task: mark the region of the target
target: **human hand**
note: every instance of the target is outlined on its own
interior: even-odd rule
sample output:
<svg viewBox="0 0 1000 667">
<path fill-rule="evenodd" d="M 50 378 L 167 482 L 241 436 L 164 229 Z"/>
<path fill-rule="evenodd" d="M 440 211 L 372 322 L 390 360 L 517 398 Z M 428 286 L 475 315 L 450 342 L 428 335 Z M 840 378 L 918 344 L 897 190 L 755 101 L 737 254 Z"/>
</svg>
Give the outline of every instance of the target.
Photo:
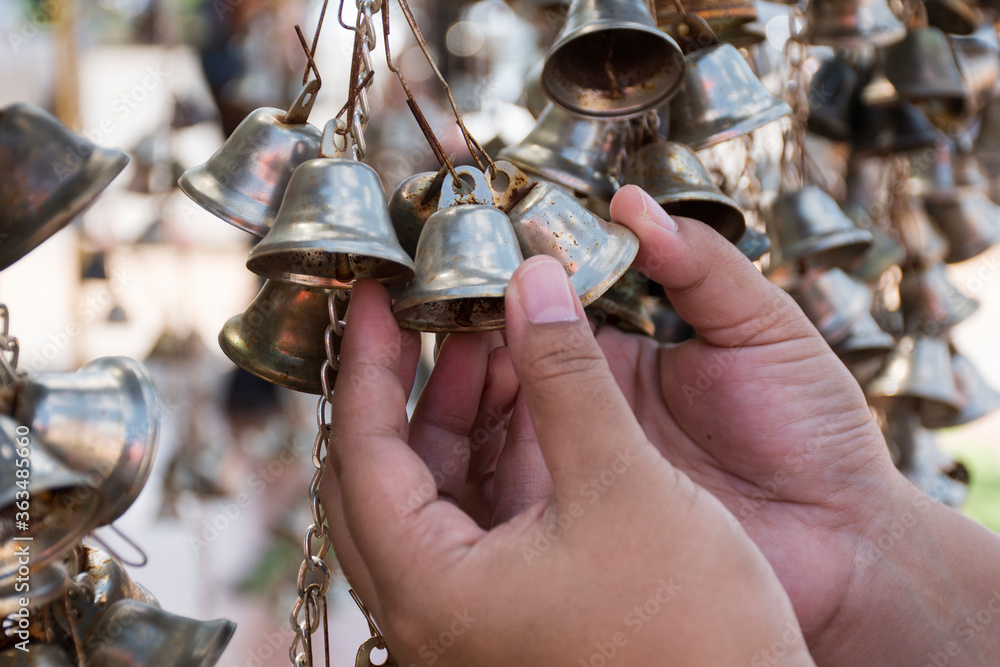
<svg viewBox="0 0 1000 667">
<path fill-rule="evenodd" d="M 621 664 L 720 665 L 746 664 L 777 643 L 783 646 L 781 659 L 769 664 L 812 665 L 788 599 L 763 556 L 717 500 L 679 471 L 651 444 L 618 386 L 559 264 L 548 258 L 532 258 L 518 270 L 507 292 L 507 348 L 500 347 L 496 335 L 450 335 L 411 420 L 404 409 L 412 383 L 418 345 L 413 334 L 398 331 L 383 287 L 361 280 L 352 295 L 332 411 L 333 432 L 322 493 L 337 556 L 351 583 L 380 622 L 397 663 L 510 667 L 515 664 L 604 665 L 615 655 Z M 511 382 L 501 377 L 504 367 L 515 370 L 521 393 L 510 422 L 487 431 L 506 436 L 503 451 L 477 446 L 476 434 L 490 411 L 509 407 Z M 496 478 L 471 496 L 479 524 L 452 501 L 465 496 L 467 478 L 487 476 L 495 464 Z"/>
</svg>

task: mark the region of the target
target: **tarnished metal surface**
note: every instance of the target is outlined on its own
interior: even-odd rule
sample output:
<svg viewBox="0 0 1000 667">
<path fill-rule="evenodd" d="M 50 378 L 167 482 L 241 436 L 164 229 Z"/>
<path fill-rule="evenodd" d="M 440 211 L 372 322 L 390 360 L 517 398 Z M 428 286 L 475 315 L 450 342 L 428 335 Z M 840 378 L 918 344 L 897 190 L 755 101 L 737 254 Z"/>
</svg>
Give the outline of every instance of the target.
<svg viewBox="0 0 1000 667">
<path fill-rule="evenodd" d="M 493 204 L 500 210 L 508 214 L 526 195 L 536 183 L 513 163 L 503 160 L 493 162 L 497 172 L 491 176 L 490 188 L 493 194 Z"/>
<path fill-rule="evenodd" d="M 874 358 L 883 358 L 891 351 L 895 344 L 895 338 L 881 328 L 869 312 L 865 312 L 849 329 L 846 337 L 839 343 L 832 347 L 838 356 L 848 367 L 865 362 Z"/>
<path fill-rule="evenodd" d="M 962 188 L 954 191 L 948 198 L 937 200 L 925 200 L 926 211 L 937 227 L 943 232 L 948 244 L 948 250 L 944 260 L 950 263 L 965 261 L 981 254 L 1000 242 L 1000 208 L 981 192 L 968 188 Z"/>
<path fill-rule="evenodd" d="M 895 17 L 886 0 L 810 0 L 806 10 L 807 26 L 804 38 L 807 43 L 842 48 L 850 48 L 865 45 L 884 46 L 903 39 L 906 31 L 902 23 Z"/>
<path fill-rule="evenodd" d="M 810 273 L 804 276 L 791 294 L 803 311 L 829 344 L 834 345 L 844 340 L 850 332 L 852 326 L 864 315 L 870 312 L 873 297 L 870 288 L 863 282 L 850 276 L 841 270 L 834 268 L 828 270 Z"/>
<path fill-rule="evenodd" d="M 416 249 L 420 234 L 427 220 L 438 208 L 441 179 L 436 180 L 437 172 L 422 172 L 414 175 L 404 180 L 393 193 L 388 202 L 389 212 L 399 243 L 410 257 L 415 257 Z"/>
<path fill-rule="evenodd" d="M 635 269 L 631 267 L 611 288 L 587 307 L 587 316 L 599 326 L 611 325 L 628 332 L 653 336 L 656 330 L 656 326 L 646 302 L 648 294 L 648 278 Z"/>
<path fill-rule="evenodd" d="M 962 105 L 970 94 L 962 78 L 947 36 L 941 30 L 931 27 L 910 29 L 903 40 L 887 47 L 884 59 L 884 71 L 900 98 L 914 102 L 933 100 L 955 100 Z"/>
<path fill-rule="evenodd" d="M 907 335 L 900 338 L 884 367 L 865 389 L 871 405 L 887 409 L 919 412 L 922 423 L 926 426 L 955 419 L 959 413 L 961 398 L 955 385 L 951 369 L 948 344 L 945 340 L 922 335 Z"/>
<path fill-rule="evenodd" d="M 294 171 L 272 229 L 249 254 L 247 268 L 265 278 L 325 288 L 348 289 L 360 278 L 369 277 L 389 285 L 403 284 L 413 276 L 413 261 L 399 244 L 390 217 L 384 192 L 377 173 L 366 164 L 348 159 L 319 158 L 303 163 Z"/>
<path fill-rule="evenodd" d="M 860 103 L 855 107 L 852 119 L 852 146 L 854 153 L 860 156 L 882 156 L 910 151 L 915 149 L 934 146 L 941 137 L 924 112 L 908 101 L 898 99 L 888 104 L 872 104 Z"/>
<path fill-rule="evenodd" d="M 130 158 L 123 151 L 99 147 L 71 131 L 47 112 L 28 104 L 16 103 L 0 109 L 0 204 L 0 270 L 13 264 L 68 224 L 96 198 L 125 167 Z"/>
<path fill-rule="evenodd" d="M 563 30 L 546 55 L 542 75 L 542 85 L 549 98 L 562 108 L 581 115 L 610 118 L 621 118 L 635 116 L 660 106 L 676 93 L 681 83 L 685 65 L 680 48 L 667 34 L 658 29 L 645 0 L 573 0 Z"/>
<path fill-rule="evenodd" d="M 856 91 L 860 78 L 852 65 L 845 58 L 838 57 L 824 61 L 810 81 L 808 129 L 813 133 L 835 141 L 850 141 L 852 134 L 851 114 Z"/>
<path fill-rule="evenodd" d="M 16 648 L 11 648 L 0 652 L 0 663 L 6 667 L 66 667 L 75 664 L 66 651 L 57 645 L 52 644 L 32 643 L 30 652 L 25 652 Z"/>
<path fill-rule="evenodd" d="M 30 594 L 31 607 L 37 609 L 45 606 L 59 599 L 64 593 L 71 582 L 65 565 L 57 560 L 45 565 L 31 567 L 30 582 L 26 582 L 23 576 L 21 582 L 17 582 L 15 577 L 5 577 L 0 580 L 0 617 L 6 617 L 10 614 L 16 612 L 21 608 L 20 599 L 24 597 L 26 592 Z M 24 583 L 30 583 L 30 590 L 24 591 Z M 0 659 L 0 664 L 7 665 Z"/>
<path fill-rule="evenodd" d="M 324 342 L 324 333 L 329 322 L 327 307 L 328 291 L 269 280 L 244 312 L 229 319 L 220 331 L 218 339 L 221 349 L 235 364 L 256 376 L 283 387 L 311 394 L 321 394 L 320 369 L 327 357 Z"/>
<path fill-rule="evenodd" d="M 963 293 L 948 278 L 946 265 L 940 263 L 927 267 L 909 267 L 904 270 L 899 286 L 900 306 L 908 331 L 926 330 L 928 326 L 933 326 L 935 331 L 946 331 L 972 315 L 979 307 L 979 302 Z"/>
<path fill-rule="evenodd" d="M 772 206 L 768 222 L 768 231 L 773 243 L 771 254 L 771 268 L 804 261 L 813 268 L 846 266 L 859 259 L 872 244 L 872 236 L 868 231 L 857 228 L 829 195 L 817 186 L 811 185 L 804 188 L 779 195 Z"/>
<path fill-rule="evenodd" d="M 692 0 L 682 3 L 686 12 L 699 16 L 707 22 L 714 32 L 722 38 L 721 33 L 728 28 L 757 20 L 758 16 L 755 4 L 749 0 Z M 673 28 L 680 15 L 674 2 L 656 2 L 656 22 L 662 30 L 670 32 Z"/>
<path fill-rule="evenodd" d="M 952 420 L 931 427 L 953 427 L 969 423 L 1000 409 L 1000 393 L 986 382 L 970 359 L 953 350 L 951 357 L 952 370 L 956 386 L 961 398 L 961 408 L 959 414 Z"/>
</svg>

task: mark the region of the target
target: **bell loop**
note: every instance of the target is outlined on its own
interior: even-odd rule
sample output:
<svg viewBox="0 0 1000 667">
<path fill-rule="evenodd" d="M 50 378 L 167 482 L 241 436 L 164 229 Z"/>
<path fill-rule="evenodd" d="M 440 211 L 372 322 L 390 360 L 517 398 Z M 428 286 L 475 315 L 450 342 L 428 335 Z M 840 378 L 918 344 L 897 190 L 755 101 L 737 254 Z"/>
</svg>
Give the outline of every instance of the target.
<svg viewBox="0 0 1000 667">
<path fill-rule="evenodd" d="M 281 120 L 282 123 L 290 125 L 297 124 L 303 124 L 307 122 L 317 97 L 321 82 L 317 79 L 313 79 L 307 82 L 292 105 Z"/>
<path fill-rule="evenodd" d="M 471 166 L 461 166 L 454 169 L 460 177 L 457 183 L 450 174 L 446 173 L 443 180 L 439 202 L 438 211 L 458 205 L 478 205 L 495 207 L 493 192 L 490 188 L 488 179 L 484 173 Z"/>
</svg>

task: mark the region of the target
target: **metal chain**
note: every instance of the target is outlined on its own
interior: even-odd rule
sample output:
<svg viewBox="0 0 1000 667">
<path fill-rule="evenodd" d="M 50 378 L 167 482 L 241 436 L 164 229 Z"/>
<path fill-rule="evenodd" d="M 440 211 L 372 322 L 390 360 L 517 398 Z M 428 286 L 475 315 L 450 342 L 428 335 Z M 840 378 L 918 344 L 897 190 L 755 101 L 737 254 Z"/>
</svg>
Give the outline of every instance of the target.
<svg viewBox="0 0 1000 667">
<path fill-rule="evenodd" d="M 373 15 L 378 12 L 381 6 L 381 0 L 357 0 L 358 13 L 356 27 L 361 43 L 358 79 L 359 85 L 354 113 L 350 123 L 350 132 L 353 142 L 353 157 L 357 160 L 363 159 L 367 153 L 367 147 L 364 135 L 371 113 L 368 91 L 374 81 L 371 74 L 374 70 L 371 55 L 377 44 L 376 30 Z"/>
<path fill-rule="evenodd" d="M 346 293 L 340 290 L 331 292 L 328 301 L 330 323 L 325 330 L 324 343 L 327 357 L 321 368 L 322 395 L 317 403 L 317 421 L 318 431 L 313 445 L 312 460 L 315 470 L 308 489 L 313 523 L 307 528 L 303 542 L 304 559 L 299 570 L 297 582 L 297 599 L 289 618 L 290 624 L 295 634 L 289 648 L 289 660 L 297 667 L 312 667 L 314 663 L 312 638 L 322 623 L 324 639 L 324 654 L 327 667 L 330 663 L 328 618 L 326 597 L 332 583 L 332 572 L 324 560 L 332 545 L 326 514 L 319 497 L 329 444 L 331 425 L 328 415 L 328 408 L 333 398 L 334 378 L 339 366 L 339 341 L 343 334 L 343 323 L 340 318 L 341 302 L 347 298 Z"/>
<path fill-rule="evenodd" d="M 19 352 L 19 344 L 17 338 L 9 335 L 9 308 L 4 304 L 0 303 L 0 386 L 11 384 L 16 381 Z"/>
</svg>

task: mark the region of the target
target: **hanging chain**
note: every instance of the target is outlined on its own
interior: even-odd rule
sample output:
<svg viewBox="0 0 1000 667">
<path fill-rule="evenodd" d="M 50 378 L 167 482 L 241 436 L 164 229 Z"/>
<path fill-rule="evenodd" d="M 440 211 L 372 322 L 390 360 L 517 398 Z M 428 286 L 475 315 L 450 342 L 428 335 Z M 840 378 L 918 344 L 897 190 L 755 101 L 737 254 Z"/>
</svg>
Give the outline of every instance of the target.
<svg viewBox="0 0 1000 667">
<path fill-rule="evenodd" d="M 382 0 L 357 0 L 358 12 L 355 29 L 355 45 L 351 73 L 351 90 L 347 106 L 349 131 L 352 141 L 352 157 L 356 160 L 362 160 L 367 154 L 367 146 L 364 134 L 371 116 L 370 102 L 368 96 L 368 91 L 373 81 L 374 70 L 371 55 L 377 44 L 376 30 L 373 15 L 380 10 Z"/>
<path fill-rule="evenodd" d="M 19 351 L 18 340 L 9 334 L 9 308 L 4 304 L 0 304 L 0 387 L 11 384 L 16 380 Z"/>
<path fill-rule="evenodd" d="M 780 165 L 781 187 L 804 187 L 808 182 L 807 163 L 806 129 L 809 112 L 809 105 L 805 65 L 807 57 L 806 44 L 800 39 L 799 26 L 802 17 L 801 11 L 797 8 L 788 15 L 789 35 L 784 47 L 786 63 L 789 69 L 788 82 L 786 89 L 786 98 L 792 110 L 791 122 L 783 138 L 784 145 Z"/>
<path fill-rule="evenodd" d="M 290 662 L 297 667 L 313 667 L 314 661 L 312 638 L 322 624 L 326 667 L 330 665 L 327 596 L 332 580 L 332 574 L 324 559 L 332 546 L 331 538 L 325 512 L 319 497 L 329 444 L 331 425 L 328 415 L 328 408 L 332 400 L 335 374 L 339 367 L 339 341 L 343 334 L 343 324 L 340 318 L 341 302 L 348 297 L 344 291 L 332 291 L 328 299 L 330 322 L 323 337 L 327 357 L 320 368 L 322 393 L 317 405 L 317 419 L 318 431 L 313 445 L 312 460 L 315 470 L 308 490 L 313 521 L 306 531 L 303 543 L 304 559 L 299 570 L 297 582 L 298 598 L 288 619 L 295 634 L 289 649 Z M 318 550 L 313 547 L 318 543 Z"/>
</svg>

